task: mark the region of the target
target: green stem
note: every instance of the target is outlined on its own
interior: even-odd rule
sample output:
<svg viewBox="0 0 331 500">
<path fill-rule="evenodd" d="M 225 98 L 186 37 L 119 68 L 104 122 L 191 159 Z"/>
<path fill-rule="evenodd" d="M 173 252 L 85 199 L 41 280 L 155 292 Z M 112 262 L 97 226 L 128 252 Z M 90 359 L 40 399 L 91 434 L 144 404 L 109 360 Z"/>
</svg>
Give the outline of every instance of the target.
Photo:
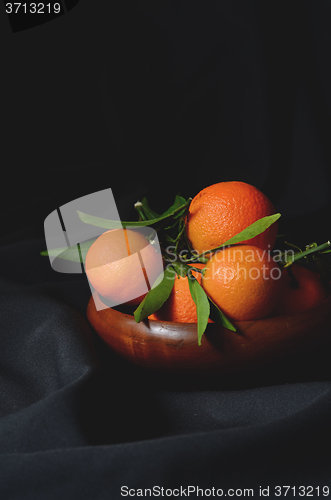
<svg viewBox="0 0 331 500">
<path fill-rule="evenodd" d="M 309 249 L 305 251 L 301 251 L 294 255 L 293 257 L 289 257 L 289 259 L 282 268 L 286 268 L 290 266 L 294 262 L 313 253 L 314 253 L 325 250 L 331 246 L 331 242 L 327 240 L 327 242 L 318 246 Z"/>
<path fill-rule="evenodd" d="M 284 243 L 289 246 L 299 251 L 299 252 L 303 252 L 302 251 L 297 245 L 290 243 L 286 241 Z"/>
<path fill-rule="evenodd" d="M 145 215 L 143 208 L 143 204 L 141 202 L 137 201 L 134 205 L 134 207 L 137 211 L 142 220 L 147 221 L 145 220 L 149 220 L 148 219 Z"/>
</svg>

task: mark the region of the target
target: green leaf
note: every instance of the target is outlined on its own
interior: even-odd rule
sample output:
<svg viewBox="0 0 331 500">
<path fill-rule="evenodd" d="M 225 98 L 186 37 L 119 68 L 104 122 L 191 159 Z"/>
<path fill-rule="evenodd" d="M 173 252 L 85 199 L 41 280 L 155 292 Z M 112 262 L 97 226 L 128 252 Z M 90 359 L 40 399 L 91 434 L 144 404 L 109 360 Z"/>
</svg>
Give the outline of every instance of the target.
<svg viewBox="0 0 331 500">
<path fill-rule="evenodd" d="M 165 268 L 163 278 L 161 282 L 154 288 L 149 291 L 140 304 L 134 312 L 134 317 L 136 322 L 138 323 L 160 308 L 169 296 L 173 287 L 175 278 L 175 272 L 170 266 Z"/>
<path fill-rule="evenodd" d="M 186 277 L 192 268 L 186 264 L 177 261 L 177 260 L 172 262 L 171 261 L 171 266 L 173 267 L 177 274 L 178 275 L 182 277 Z"/>
<path fill-rule="evenodd" d="M 67 249 L 63 248 L 59 248 L 56 250 L 49 250 L 51 251 L 45 250 L 41 252 L 40 253 L 41 256 L 57 256 L 60 251 L 64 251 Z"/>
<path fill-rule="evenodd" d="M 235 332 L 237 331 L 235 327 L 218 307 L 211 299 L 209 296 L 208 299 L 210 303 L 210 318 L 216 323 L 230 330 Z"/>
<path fill-rule="evenodd" d="M 159 218 L 161 215 L 150 208 L 146 197 L 144 197 L 141 202 L 143 209 L 147 218 L 148 219 L 150 220 Z"/>
<path fill-rule="evenodd" d="M 186 210 L 190 202 L 190 199 L 171 211 L 157 218 L 144 221 L 114 221 L 107 219 L 90 215 L 77 210 L 77 213 L 82 222 L 100 227 L 107 229 L 112 229 L 130 227 L 139 227 L 150 226 L 159 222 L 180 214 Z"/>
<path fill-rule="evenodd" d="M 162 217 L 167 216 L 175 211 L 177 212 L 168 220 L 170 221 L 166 224 L 162 223 L 162 229 L 165 231 L 174 230 L 176 235 L 175 237 L 176 241 L 183 229 L 183 222 L 181 218 L 184 216 L 188 206 L 185 205 L 186 200 L 178 195 L 177 195 L 174 203 L 163 215 L 162 213 Z M 181 208 L 184 204 L 186 208 Z M 185 224 L 184 227 L 185 230 Z"/>
<path fill-rule="evenodd" d="M 162 236 L 162 241 L 165 242 L 173 244 L 173 247 L 176 242 L 176 241 L 172 236 L 167 233 L 164 233 Z"/>
<path fill-rule="evenodd" d="M 232 331 L 236 331 L 236 329 L 214 302 L 213 302 L 209 296 L 207 296 L 202 288 L 199 284 L 197 280 L 197 284 L 198 284 L 202 290 L 202 292 L 206 295 L 209 302 L 210 310 L 210 316 L 213 321 L 218 324 Z M 190 275 L 192 271 L 202 272 L 202 269 L 196 268 L 194 266 L 185 264 L 184 263 L 175 261 L 171 263 L 171 265 L 179 276 L 184 277 Z M 188 284 L 192 286 L 192 279 L 196 279 L 192 276 Z M 192 292 L 190 287 L 191 294 L 194 301 L 195 301 Z M 193 285 L 194 286 L 197 287 L 197 285 Z"/>
<path fill-rule="evenodd" d="M 45 256 L 51 256 L 56 257 L 73 262 L 81 262 L 77 246 L 76 244 L 75 246 L 67 248 L 63 248 L 53 249 L 48 251 L 44 251 L 40 253 L 40 255 Z"/>
<path fill-rule="evenodd" d="M 177 238 L 177 236 L 179 231 L 178 225 L 179 227 L 179 220 L 175 218 L 177 216 L 174 216 L 174 218 L 169 220 L 169 222 L 165 224 L 163 223 L 161 227 L 159 228 L 163 230 L 163 231 L 167 231 L 173 234 L 175 233 Z M 165 219 L 166 222 L 168 219 Z"/>
<path fill-rule="evenodd" d="M 256 221 L 252 224 L 239 233 L 228 240 L 220 246 L 202 253 L 198 258 L 202 257 L 207 254 L 211 252 L 215 252 L 218 250 L 222 249 L 226 246 L 237 244 L 255 237 L 263 232 L 280 218 L 282 214 L 278 213 L 273 215 L 264 217 Z"/>
<path fill-rule="evenodd" d="M 205 292 L 196 279 L 192 274 L 188 274 L 188 279 L 190 291 L 192 298 L 196 306 L 197 316 L 198 343 L 198 345 L 201 345 L 201 339 L 204 332 L 207 326 L 210 312 L 210 307 L 209 302 L 207 296 Z"/>
<path fill-rule="evenodd" d="M 104 228 L 105 229 L 113 229 L 122 228 L 122 222 L 120 221 L 114 221 L 86 214 L 78 210 L 77 209 L 77 213 L 82 222 Z M 134 223 L 134 225 L 138 226 L 139 225 L 141 227 L 145 225 L 149 225 L 149 222 L 145 221 L 139 221 Z"/>
<path fill-rule="evenodd" d="M 40 255 L 45 256 L 51 256 L 66 260 L 73 262 L 82 262 L 82 260 L 80 256 L 80 252 L 83 257 L 83 262 L 85 257 L 87 252 L 92 244 L 97 238 L 93 238 L 93 239 L 79 244 L 80 248 L 80 251 L 79 253 L 77 244 L 67 248 L 64 247 L 55 249 L 47 250 L 40 252 Z"/>
<path fill-rule="evenodd" d="M 141 202 L 139 200 L 135 205 L 136 209 L 138 206 L 140 210 L 143 210 L 145 216 L 144 219 L 149 220 L 153 220 L 155 219 L 162 220 L 161 218 L 168 215 L 173 213 L 173 211 L 185 204 L 187 200 L 180 196 L 176 195 L 174 203 L 164 212 L 160 214 L 151 209 L 149 205 L 146 197 L 143 198 Z M 178 212 L 176 218 L 180 216 L 182 212 Z"/>
<path fill-rule="evenodd" d="M 175 210 L 186 204 L 187 200 L 184 200 L 186 199 L 177 194 L 174 202 L 162 215 L 163 216 L 169 215 L 170 214 Z M 190 199 L 187 201 L 191 201 L 191 199 Z"/>
</svg>

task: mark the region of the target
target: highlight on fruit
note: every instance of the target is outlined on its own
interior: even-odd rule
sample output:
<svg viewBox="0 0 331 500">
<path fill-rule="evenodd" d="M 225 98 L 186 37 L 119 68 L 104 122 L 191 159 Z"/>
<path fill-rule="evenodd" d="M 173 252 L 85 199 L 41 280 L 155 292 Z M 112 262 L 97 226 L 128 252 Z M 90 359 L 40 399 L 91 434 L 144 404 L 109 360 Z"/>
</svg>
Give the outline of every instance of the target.
<svg viewBox="0 0 331 500">
<path fill-rule="evenodd" d="M 136 322 L 145 321 L 171 321 L 197 324 L 197 339 L 199 346 L 208 324 L 212 322 L 237 333 L 236 321 L 250 321 L 286 314 L 294 314 L 318 306 L 330 293 L 331 269 L 331 241 L 320 244 L 313 242 L 302 248 L 290 241 L 290 237 L 279 232 L 281 214 L 277 213 L 271 201 L 256 187 L 241 181 L 225 181 L 206 187 L 193 197 L 186 199 L 177 193 L 173 202 L 165 212 L 159 213 L 150 207 L 146 197 L 134 204 L 138 220 L 122 222 L 102 218 L 76 210 L 81 223 L 104 229 L 101 235 L 79 244 L 80 251 L 71 252 L 71 248 L 53 250 L 57 258 L 80 262 L 83 266 L 92 290 L 98 293 L 105 307 L 121 306 L 134 317 Z M 50 255 L 52 251 L 47 250 L 40 255 Z"/>
</svg>

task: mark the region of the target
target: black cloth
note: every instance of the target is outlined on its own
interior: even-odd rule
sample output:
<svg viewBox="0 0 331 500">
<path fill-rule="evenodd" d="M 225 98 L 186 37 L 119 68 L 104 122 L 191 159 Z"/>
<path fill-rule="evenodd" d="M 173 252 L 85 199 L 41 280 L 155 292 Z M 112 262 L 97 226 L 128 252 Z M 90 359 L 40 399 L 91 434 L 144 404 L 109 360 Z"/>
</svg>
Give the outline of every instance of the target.
<svg viewBox="0 0 331 500">
<path fill-rule="evenodd" d="M 85 315 L 90 292 L 85 276 L 56 273 L 40 252 L 46 248 L 42 222 L 51 211 L 76 198 L 111 186 L 123 221 L 136 216 L 132 204 L 146 194 L 155 209 L 167 208 L 178 191 L 184 196 L 193 196 L 204 187 L 223 180 L 241 180 L 252 183 L 268 195 L 282 214 L 279 231 L 288 233 L 295 244 L 322 243 L 330 238 L 330 105 L 330 3 L 325 1 L 257 2 L 231 0 L 149 2 L 96 5 L 80 0 L 75 8 L 57 20 L 13 35 L 5 17 L 1 17 L 4 52 L 2 162 L 6 174 L 1 187 L 0 308 L 1 341 L 0 360 L 0 497 L 6 499 L 121 499 L 130 489 L 133 499 L 155 487 L 153 495 L 197 498 L 219 494 L 244 498 L 244 489 L 252 489 L 251 498 L 281 498 L 297 496 L 323 497 L 323 486 L 331 487 L 331 390 L 330 345 L 288 358 L 245 375 L 209 380 L 163 376 L 140 369 L 116 357 L 94 333 Z"/>
<path fill-rule="evenodd" d="M 330 349 L 311 352 L 307 355 L 280 362 L 271 368 L 227 380 L 195 380 L 162 376 L 140 370 L 115 357 L 93 333 L 86 318 L 86 306 L 91 293 L 85 278 L 54 274 L 46 258 L 38 256 L 44 245 L 42 238 L 2 246 L 0 253 L 1 289 L 1 321 L 2 343 L 1 355 L 0 486 L 2 498 L 34 499 L 57 498 L 121 498 L 121 486 L 136 490 L 156 487 L 155 492 L 162 493 L 161 487 L 177 492 L 181 487 L 188 493 L 189 486 L 206 490 L 253 489 L 255 498 L 259 498 L 259 488 L 270 488 L 270 498 L 277 498 L 278 486 L 313 486 L 315 495 L 317 488 L 330 484 Z"/>
</svg>

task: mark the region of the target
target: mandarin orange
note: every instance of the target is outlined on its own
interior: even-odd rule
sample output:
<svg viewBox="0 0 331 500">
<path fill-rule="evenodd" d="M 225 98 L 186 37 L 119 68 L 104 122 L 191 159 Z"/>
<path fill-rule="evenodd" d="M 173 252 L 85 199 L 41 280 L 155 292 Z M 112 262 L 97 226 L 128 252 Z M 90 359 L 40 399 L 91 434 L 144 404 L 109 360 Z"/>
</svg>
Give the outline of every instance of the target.
<svg viewBox="0 0 331 500">
<path fill-rule="evenodd" d="M 281 286 L 282 284 L 281 292 L 277 301 L 275 309 L 275 313 L 279 315 L 293 314 L 298 313 L 317 306 L 319 304 L 326 298 L 327 293 L 320 279 L 318 274 L 298 264 L 292 264 L 288 273 L 286 269 L 282 270 Z M 295 287 L 295 283 L 291 278 L 291 272 L 299 286 Z"/>
<path fill-rule="evenodd" d="M 257 188 L 244 182 L 236 181 L 228 181 L 214 184 L 201 190 L 192 200 L 189 209 L 186 228 L 188 238 L 194 250 L 200 253 L 216 248 L 224 243 L 260 218 L 275 214 L 275 208 L 269 199 Z M 266 250 L 272 250 L 277 236 L 278 224 L 276 222 L 261 234 L 244 242 Z"/>
<path fill-rule="evenodd" d="M 183 277 L 176 275 L 173 288 L 169 297 L 163 305 L 148 318 L 152 320 L 180 322 L 183 323 L 197 323 L 197 318 L 196 307 L 191 295 L 187 277 Z M 199 283 L 201 283 L 201 273 L 193 271 L 193 275 L 195 276 Z M 204 264 L 197 263 L 191 265 L 200 269 L 204 269 Z"/>
<path fill-rule="evenodd" d="M 201 284 L 207 294 L 229 319 L 235 321 L 260 319 L 269 315 L 274 307 L 280 291 L 281 271 L 278 265 L 267 251 L 251 245 L 239 245 L 226 248 L 215 253 L 209 260 L 206 265 Z"/>
<path fill-rule="evenodd" d="M 115 229 L 106 232 L 99 236 L 90 247 L 87 253 L 85 261 L 85 271 L 90 282 L 97 292 L 114 304 L 125 304 L 135 305 L 139 304 L 158 276 L 159 268 L 159 255 L 145 236 L 137 231 L 126 229 Z M 141 259 L 139 255 L 142 250 L 144 254 L 143 259 L 144 265 L 141 264 Z M 146 262 L 148 266 L 148 279 L 146 272 Z"/>
</svg>

